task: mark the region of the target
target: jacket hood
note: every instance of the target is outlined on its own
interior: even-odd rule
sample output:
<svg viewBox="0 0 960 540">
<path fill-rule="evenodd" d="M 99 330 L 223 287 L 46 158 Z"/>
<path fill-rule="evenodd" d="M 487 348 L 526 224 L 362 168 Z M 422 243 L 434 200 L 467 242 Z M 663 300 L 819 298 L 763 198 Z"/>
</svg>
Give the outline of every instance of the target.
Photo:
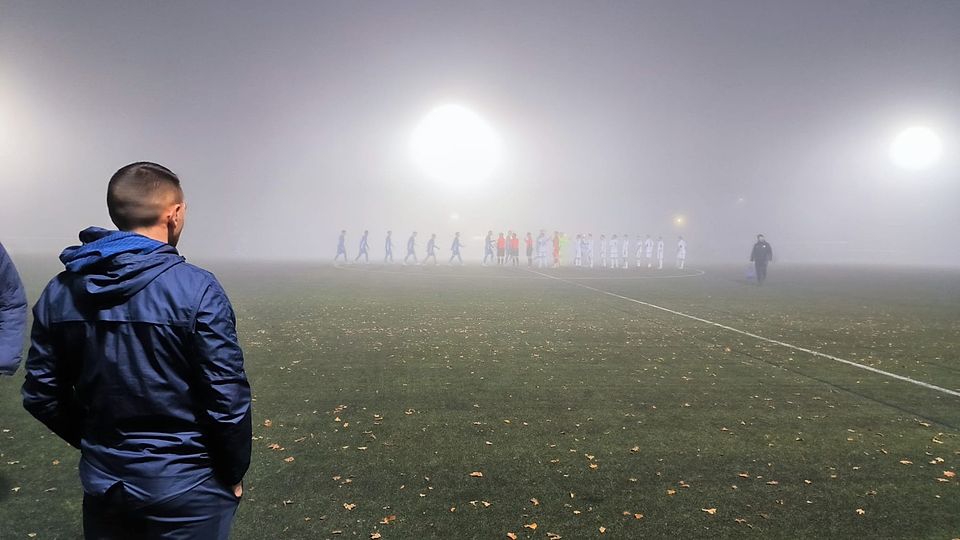
<svg viewBox="0 0 960 540">
<path fill-rule="evenodd" d="M 83 245 L 67 247 L 59 256 L 68 273 L 75 274 L 70 288 L 82 298 L 98 304 L 123 302 L 144 288 L 165 271 L 184 260 L 173 246 L 132 232 L 106 230 L 98 227 L 91 227 L 79 232 L 79 238 Z"/>
</svg>

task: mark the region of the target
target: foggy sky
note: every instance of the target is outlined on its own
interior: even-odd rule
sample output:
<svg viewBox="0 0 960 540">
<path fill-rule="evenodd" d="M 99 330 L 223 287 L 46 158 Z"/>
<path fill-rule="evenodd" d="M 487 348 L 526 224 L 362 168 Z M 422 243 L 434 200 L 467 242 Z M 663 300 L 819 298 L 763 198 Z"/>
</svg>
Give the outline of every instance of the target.
<svg viewBox="0 0 960 540">
<path fill-rule="evenodd" d="M 351 253 L 363 228 L 369 228 L 375 259 L 388 227 L 401 243 L 412 230 L 439 233 L 442 257 L 454 230 L 463 231 L 471 256 L 481 252 L 475 235 L 505 229 L 686 236 L 690 261 L 746 259 L 754 234 L 764 232 L 782 259 L 960 264 L 956 235 L 960 227 L 960 1 L 878 1 L 448 2 L 53 2 L 0 0 L 0 239 L 12 253 L 57 253 L 88 225 L 111 226 L 105 207 L 106 180 L 118 167 L 138 159 L 161 162 L 181 175 L 188 202 L 187 226 L 180 247 L 187 257 L 333 258 L 338 230 L 348 228 Z M 502 137 L 507 159 L 482 188 L 463 189 L 429 180 L 413 166 L 406 149 L 411 130 L 428 110 L 445 103 L 463 103 L 485 118 Z M 888 146 L 898 131 L 916 123 L 931 126 L 943 140 L 944 152 L 938 167 L 920 174 L 901 171 L 889 161 Z M 682 228 L 671 223 L 679 213 L 688 220 Z"/>
</svg>

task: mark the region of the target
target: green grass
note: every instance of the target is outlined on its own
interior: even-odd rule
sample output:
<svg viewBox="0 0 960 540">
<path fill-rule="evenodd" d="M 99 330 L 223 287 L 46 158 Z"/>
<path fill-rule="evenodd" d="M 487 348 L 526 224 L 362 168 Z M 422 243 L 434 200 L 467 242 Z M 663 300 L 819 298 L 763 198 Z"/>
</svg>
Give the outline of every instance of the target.
<svg viewBox="0 0 960 540">
<path fill-rule="evenodd" d="M 237 539 L 291 538 L 425 538 L 548 538 L 548 532 L 570 539 L 604 536 L 612 538 L 689 537 L 960 538 L 960 481 L 943 476 L 960 464 L 960 399 L 525 272 L 492 268 L 347 268 L 255 265 L 214 267 L 235 303 L 255 400 L 254 457 L 233 535 Z M 773 266 L 769 284 L 759 289 L 742 282 L 742 268 L 708 268 L 704 276 L 678 279 L 589 279 L 582 283 L 952 389 L 960 389 L 960 272 Z M 75 538 L 80 536 L 80 492 L 75 470 L 78 455 L 20 410 L 18 390 L 23 374 L 0 383 L 0 437 L 0 538 Z M 563 278 L 651 276 L 645 271 L 583 273 L 564 268 Z M 34 297 L 48 274 L 36 269 L 27 275 Z"/>
</svg>

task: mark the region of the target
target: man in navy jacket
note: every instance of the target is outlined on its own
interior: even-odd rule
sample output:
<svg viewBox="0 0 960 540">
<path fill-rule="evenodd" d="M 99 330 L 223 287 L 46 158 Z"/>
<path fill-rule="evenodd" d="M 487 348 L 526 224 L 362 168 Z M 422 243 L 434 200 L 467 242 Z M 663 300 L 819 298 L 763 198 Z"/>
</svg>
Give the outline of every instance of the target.
<svg viewBox="0 0 960 540">
<path fill-rule="evenodd" d="M 227 538 L 242 492 L 242 479 L 250 463 L 251 425 L 250 390 L 236 333 L 234 313 L 225 292 L 212 274 L 185 262 L 175 248 L 184 224 L 185 205 L 178 176 L 160 165 L 140 161 L 119 169 L 109 181 L 107 200 L 109 213 L 119 232 L 91 227 L 79 233 L 83 245 L 66 248 L 60 257 L 66 269 L 49 283 L 34 308 L 34 320 L 22 394 L 25 408 L 64 440 L 81 450 L 79 473 L 84 493 L 83 510 L 85 538 Z"/>
<path fill-rule="evenodd" d="M 13 375 L 19 366 L 27 317 L 27 302 L 22 282 L 12 261 L 0 243 L 0 375 Z"/>
<path fill-rule="evenodd" d="M 762 285 L 766 278 L 767 272 L 767 264 L 773 260 L 772 247 L 766 241 L 763 235 L 757 235 L 757 241 L 754 245 L 751 254 L 750 261 L 754 262 L 757 281 L 757 285 Z"/>
</svg>

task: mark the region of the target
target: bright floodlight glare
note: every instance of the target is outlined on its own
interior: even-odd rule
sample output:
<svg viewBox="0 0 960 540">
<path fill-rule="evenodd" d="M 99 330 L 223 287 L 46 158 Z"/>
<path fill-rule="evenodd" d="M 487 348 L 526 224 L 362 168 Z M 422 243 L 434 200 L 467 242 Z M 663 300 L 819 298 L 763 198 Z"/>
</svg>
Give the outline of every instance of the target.
<svg viewBox="0 0 960 540">
<path fill-rule="evenodd" d="M 682 215 L 677 215 L 674 219 L 674 223 L 678 226 L 682 226 L 684 225 L 686 220 L 684 216 Z"/>
<path fill-rule="evenodd" d="M 914 171 L 926 169 L 932 166 L 939 160 L 942 150 L 942 144 L 938 136 L 929 127 L 915 126 L 902 131 L 893 141 L 890 148 L 890 153 L 892 161 L 901 168 Z"/>
<path fill-rule="evenodd" d="M 494 172 L 501 159 L 501 144 L 494 130 L 476 113 L 460 105 L 444 105 L 433 110 L 422 119 L 413 132 L 410 143 L 410 149 L 414 161 L 426 175 L 439 181 L 457 183 L 478 182 L 486 179 Z"/>
</svg>

